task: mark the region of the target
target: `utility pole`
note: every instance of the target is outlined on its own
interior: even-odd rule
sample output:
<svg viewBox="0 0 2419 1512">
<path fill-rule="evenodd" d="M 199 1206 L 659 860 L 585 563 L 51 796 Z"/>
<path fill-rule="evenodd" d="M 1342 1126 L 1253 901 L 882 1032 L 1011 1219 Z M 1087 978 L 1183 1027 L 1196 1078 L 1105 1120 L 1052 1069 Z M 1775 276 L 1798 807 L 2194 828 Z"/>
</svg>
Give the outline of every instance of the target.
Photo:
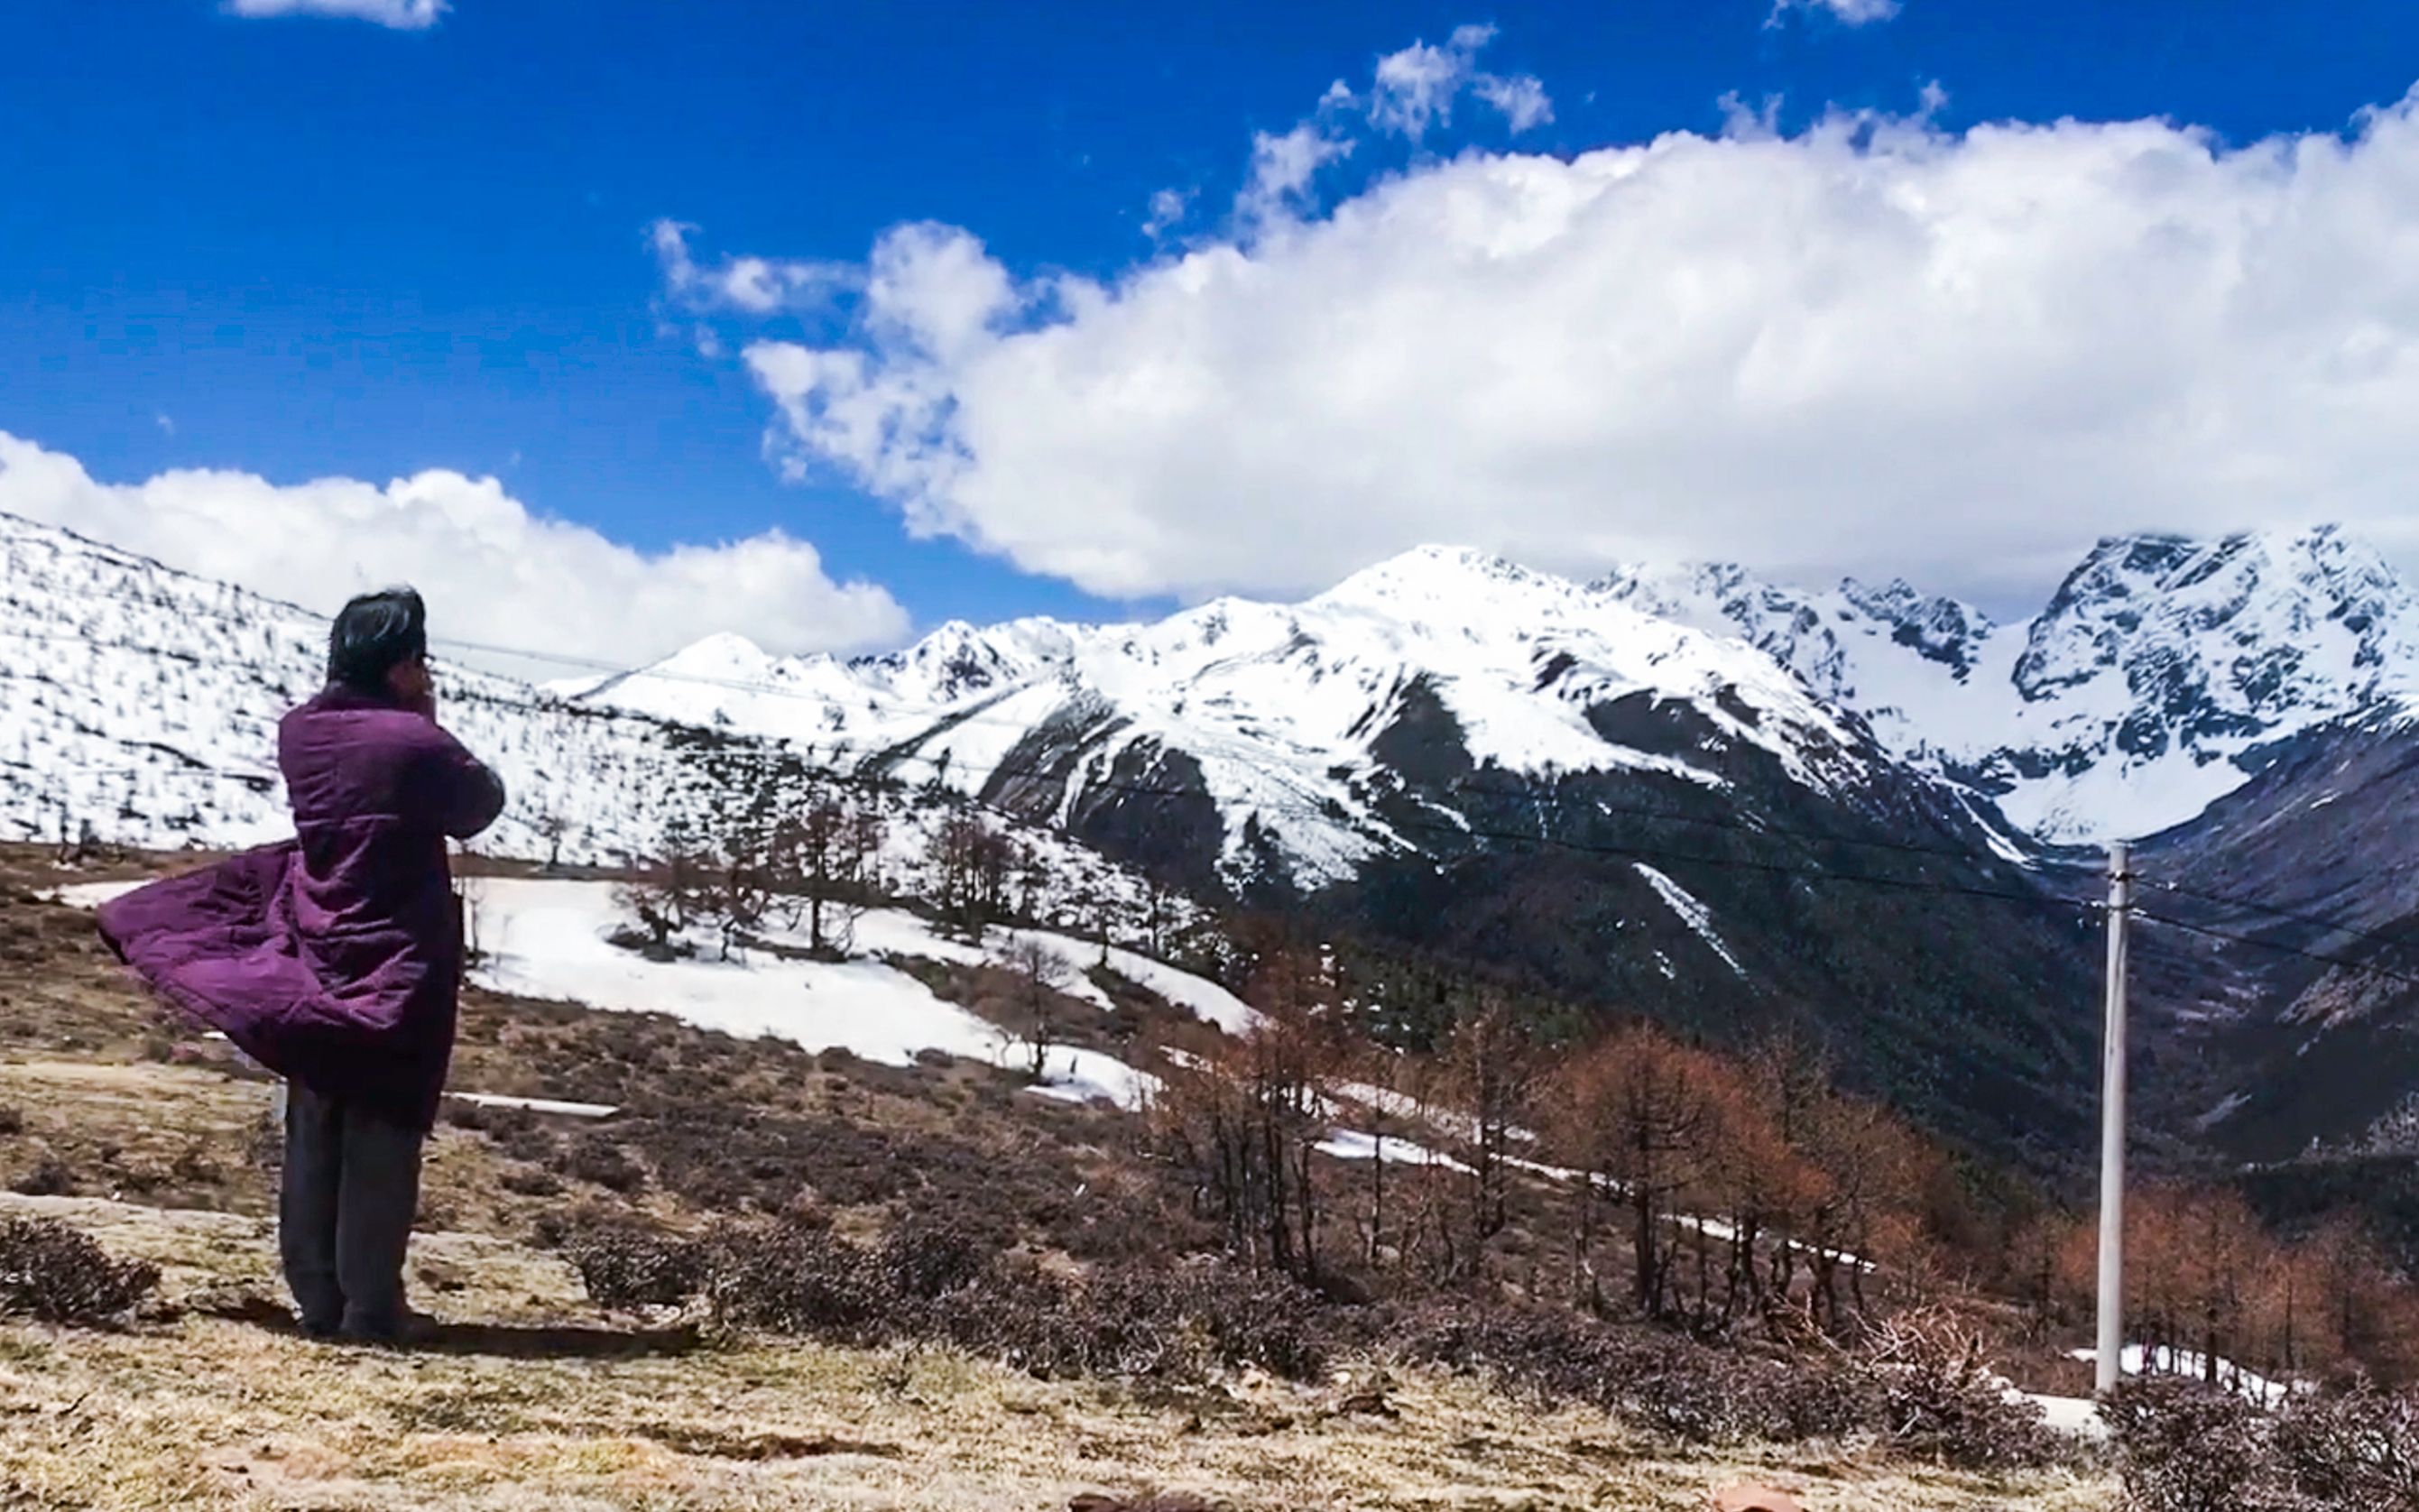
<svg viewBox="0 0 2419 1512">
<path fill-rule="evenodd" d="M 2128 844 L 2120 840 L 2110 844 L 2107 946 L 2103 1042 L 2095 1393 L 2106 1394 L 2119 1380 L 2123 1336 L 2123 1243 L 2125 1192 L 2126 1001 L 2127 950 L 2133 880 Z"/>
</svg>

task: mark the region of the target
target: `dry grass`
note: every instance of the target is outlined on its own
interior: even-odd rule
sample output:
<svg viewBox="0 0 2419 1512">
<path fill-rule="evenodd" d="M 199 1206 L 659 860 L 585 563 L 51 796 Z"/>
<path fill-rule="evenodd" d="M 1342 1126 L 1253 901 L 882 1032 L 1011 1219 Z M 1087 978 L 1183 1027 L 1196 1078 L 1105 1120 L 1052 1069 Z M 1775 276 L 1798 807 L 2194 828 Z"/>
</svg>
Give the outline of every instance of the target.
<svg viewBox="0 0 2419 1512">
<path fill-rule="evenodd" d="M 433 1143 L 411 1277 L 417 1303 L 462 1325 L 433 1351 L 401 1355 L 315 1345 L 281 1325 L 263 1127 L 270 1089 L 239 1074 L 223 1050 L 165 1030 L 93 938 L 88 916 L 36 902 L 31 890 L 62 880 L 39 856 L 0 848 L 0 1101 L 23 1125 L 0 1134 L 0 1187 L 52 1159 L 74 1175 L 80 1198 L 0 1196 L 0 1212 L 51 1212 L 163 1271 L 161 1302 L 123 1333 L 72 1332 L 0 1321 L 0 1507 L 489 1508 L 1056 1508 L 1082 1490 L 1189 1490 L 1239 1508 L 1701 1508 L 1714 1486 L 1749 1473 L 1798 1492 L 1809 1507 L 2076 1512 L 2112 1503 L 2107 1482 L 2056 1473 L 1997 1482 L 1798 1449 L 1718 1458 L 1682 1458 L 1591 1410 L 1544 1411 L 1434 1372 L 1396 1370 L 1371 1413 L 1368 1376 L 1311 1390 L 1255 1380 L 1157 1397 L 1108 1383 L 1041 1382 L 935 1349 L 852 1351 L 794 1343 L 702 1344 L 686 1332 L 601 1318 L 562 1259 L 530 1241 L 541 1219 L 607 1194 L 573 1180 L 555 1197 L 516 1193 L 511 1180 L 542 1167 L 507 1140 L 449 1125 Z M 1092 1191 L 1117 1180 L 1118 1134 L 1106 1116 L 1016 1096 L 1011 1079 L 964 1064 L 899 1071 L 614 1015 L 470 995 L 455 1084 L 677 1109 L 703 1094 L 813 1140 L 876 1130 L 933 1169 L 863 1213 L 964 1200 L 964 1152 L 980 1151 L 998 1202 L 1025 1201 L 1009 1168 Z M 664 1218 L 695 1218 L 682 1192 L 653 1179 L 638 1200 Z M 819 1145 L 808 1153 L 828 1173 L 840 1151 Z"/>
<path fill-rule="evenodd" d="M 851 1351 L 792 1344 L 706 1345 L 681 1332 L 601 1325 L 559 1260 L 488 1236 L 424 1235 L 416 1251 L 415 1278 L 455 1277 L 439 1309 L 483 1324 L 455 1331 L 432 1352 L 399 1354 L 316 1345 L 270 1324 L 223 1317 L 274 1294 L 270 1238 L 260 1219 L 78 1199 L 6 1198 L 0 1210 L 50 1212 L 164 1269 L 163 1308 L 122 1334 L 84 1333 L 0 1324 L 0 1506 L 393 1508 L 1057 1507 L 1081 1490 L 1184 1489 L 1241 1508 L 1701 1508 L 1714 1485 L 1754 1473 L 1822 1508 L 2082 1509 L 2108 1504 L 2105 1484 L 2057 1473 L 1995 1481 L 1798 1452 L 1680 1459 L 1595 1412 L 1520 1408 L 1471 1382 L 1399 1370 L 1382 1387 L 1384 1412 L 1365 1412 L 1368 1376 L 1310 1390 L 1249 1380 L 1206 1392 L 1149 1400 L 1114 1385 L 1040 1381 L 938 1350 Z"/>
</svg>

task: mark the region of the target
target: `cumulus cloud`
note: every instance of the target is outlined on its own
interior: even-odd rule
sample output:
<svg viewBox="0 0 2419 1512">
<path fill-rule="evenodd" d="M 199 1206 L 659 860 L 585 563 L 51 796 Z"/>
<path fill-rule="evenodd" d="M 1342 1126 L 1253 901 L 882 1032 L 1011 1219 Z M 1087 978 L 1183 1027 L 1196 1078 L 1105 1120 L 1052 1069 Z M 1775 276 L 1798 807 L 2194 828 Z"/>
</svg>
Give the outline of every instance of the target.
<svg viewBox="0 0 2419 1512">
<path fill-rule="evenodd" d="M 265 18 L 304 14 L 363 20 L 396 30 L 423 30 L 433 26 L 451 7 L 448 0 L 225 0 L 224 8 L 233 15 L 249 18 Z"/>
<path fill-rule="evenodd" d="M 905 613 L 884 589 L 862 581 L 834 583 L 811 546 L 774 531 L 745 541 L 642 554 L 582 526 L 537 516 L 495 480 L 434 470 L 383 485 L 336 477 L 284 486 L 246 472 L 179 469 L 125 486 L 96 481 L 76 458 L 0 431 L 0 511 L 60 526 L 201 575 L 228 581 L 326 613 L 354 593 L 408 580 L 427 594 L 439 632 L 452 638 L 629 665 L 651 660 L 712 633 L 732 629 L 783 651 L 848 650 L 898 640 L 907 629 Z"/>
<path fill-rule="evenodd" d="M 685 308 L 699 312 L 726 310 L 757 316 L 819 304 L 855 282 L 855 270 L 848 265 L 813 259 L 770 259 L 759 256 L 732 256 L 712 267 L 697 262 L 687 243 L 697 227 L 661 218 L 648 227 L 648 239 L 657 258 L 668 294 Z"/>
<path fill-rule="evenodd" d="M 1903 8 L 1902 0 L 1776 0 L 1765 24 L 1769 27 L 1780 26 L 1793 10 L 1826 12 L 1840 23 L 1854 27 L 1893 19 Z"/>
<path fill-rule="evenodd" d="M 1573 157 L 1471 153 L 1384 177 L 1281 236 L 1217 240 L 1100 279 L 1017 279 L 967 231 L 926 226 L 883 237 L 849 337 L 823 346 L 759 340 L 744 356 L 776 410 L 768 444 L 792 471 L 839 474 L 896 503 L 915 532 L 948 536 L 1107 595 L 1312 590 L 1375 558 L 1430 539 L 1472 543 L 1570 572 L 1626 558 L 1733 558 L 1799 578 L 1886 569 L 1983 598 L 2034 594 L 2095 535 L 2144 527 L 2205 531 L 2339 518 L 2407 560 L 2419 558 L 2419 96 L 2362 115 L 2353 130 L 2229 146 L 2210 132 L 2161 120 L 1943 129 L 1923 118 L 1834 117 L 1796 134 L 1671 135 Z"/>
</svg>

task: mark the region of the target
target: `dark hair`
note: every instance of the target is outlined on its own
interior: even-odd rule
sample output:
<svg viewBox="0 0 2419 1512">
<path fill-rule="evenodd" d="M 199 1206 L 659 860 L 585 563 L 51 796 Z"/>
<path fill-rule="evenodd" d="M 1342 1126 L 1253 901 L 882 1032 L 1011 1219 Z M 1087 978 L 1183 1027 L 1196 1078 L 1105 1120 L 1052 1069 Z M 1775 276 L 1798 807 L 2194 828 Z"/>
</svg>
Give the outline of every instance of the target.
<svg viewBox="0 0 2419 1512">
<path fill-rule="evenodd" d="M 384 693 L 390 672 L 398 666 L 427 654 L 426 607 L 417 592 L 406 586 L 352 598 L 335 619 L 330 637 L 328 676 L 330 684 L 365 694 Z"/>
</svg>

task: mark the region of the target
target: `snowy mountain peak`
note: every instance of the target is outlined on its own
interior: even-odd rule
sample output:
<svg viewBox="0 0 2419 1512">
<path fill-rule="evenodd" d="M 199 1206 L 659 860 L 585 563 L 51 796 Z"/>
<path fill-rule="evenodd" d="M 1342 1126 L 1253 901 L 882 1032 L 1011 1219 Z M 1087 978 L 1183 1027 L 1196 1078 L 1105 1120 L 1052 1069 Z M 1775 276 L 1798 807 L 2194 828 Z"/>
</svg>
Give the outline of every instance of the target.
<svg viewBox="0 0 2419 1512">
<path fill-rule="evenodd" d="M 1827 594 L 1766 584 L 1738 567 L 1623 568 L 1598 585 L 1608 596 L 1668 617 L 1741 636 L 1792 670 L 1822 697 L 1861 714 L 1895 752 L 1995 798 L 2011 820 L 2051 841 L 2080 841 L 2151 832 L 2183 822 L 2251 775 L 2275 742 L 2316 725 L 2363 713 L 2399 714 L 2419 681 L 2419 598 L 2376 551 L 2332 527 L 2199 539 L 2160 532 L 2103 539 L 2064 580 L 2038 617 L 2004 627 L 1970 606 L 1895 581 L 1875 589 L 1850 579 Z"/>
<path fill-rule="evenodd" d="M 1475 590 L 1489 598 L 1505 594 L 1517 595 L 1540 593 L 1564 597 L 1579 592 L 1575 584 L 1528 569 L 1502 558 L 1466 547 L 1426 546 L 1416 548 L 1357 572 L 1310 602 L 1310 607 L 1369 606 L 1399 612 L 1449 604 Z"/>
<path fill-rule="evenodd" d="M 1070 659 L 1090 632 L 1038 616 L 982 629 L 962 620 L 947 621 L 918 641 L 900 651 L 858 658 L 851 668 L 861 681 L 878 684 L 895 698 L 935 706 L 1004 689 Z"/>
<path fill-rule="evenodd" d="M 733 631 L 707 637 L 655 663 L 646 671 L 656 673 L 747 681 L 773 676 L 779 663 L 750 639 Z"/>
<path fill-rule="evenodd" d="M 2032 627 L 2013 671 L 2016 688 L 2027 701 L 2036 701 L 2113 672 L 2121 673 L 2144 714 L 2242 730 L 2319 705 L 2334 711 L 2403 693 L 2419 665 L 2419 601 L 2376 552 L 2329 528 L 2299 532 L 2237 533 L 2209 543 L 2167 534 L 2104 540 L 2065 582 Z"/>
<path fill-rule="evenodd" d="M 1876 622 L 1891 626 L 1890 640 L 1952 670 L 1961 680 L 1971 672 L 1983 646 L 1996 627 L 1985 613 L 1958 600 L 1922 593 L 1900 578 L 1879 588 L 1870 588 L 1852 578 L 1841 580 L 1841 598 Z"/>
</svg>

